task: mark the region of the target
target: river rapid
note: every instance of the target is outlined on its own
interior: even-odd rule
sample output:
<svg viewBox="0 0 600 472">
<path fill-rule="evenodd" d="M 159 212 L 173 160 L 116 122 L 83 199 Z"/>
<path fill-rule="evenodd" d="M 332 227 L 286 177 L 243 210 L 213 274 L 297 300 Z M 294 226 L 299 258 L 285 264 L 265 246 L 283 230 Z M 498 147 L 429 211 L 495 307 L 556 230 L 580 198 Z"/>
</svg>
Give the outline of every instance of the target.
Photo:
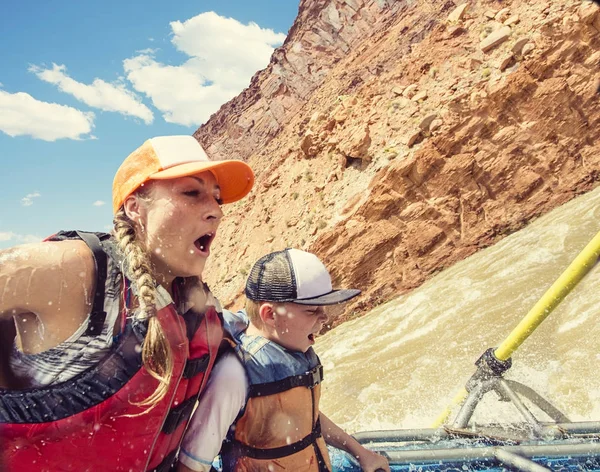
<svg viewBox="0 0 600 472">
<path fill-rule="evenodd" d="M 359 319 L 347 322 L 318 338 L 316 349 L 324 365 L 325 373 L 321 410 L 350 432 L 384 429 L 429 427 L 475 370 L 474 363 L 486 349 L 499 345 L 600 229 L 600 188 L 575 199 L 531 223 L 527 227 L 435 276 L 419 288 L 378 307 Z M 600 266 L 596 266 L 512 356 L 513 366 L 505 377 L 525 383 L 549 400 L 572 420 L 600 420 L 600 376 L 598 372 L 600 336 Z M 494 421 L 520 417 L 511 405 L 498 402 L 493 394 L 488 394 L 475 413 L 473 421 Z"/>
</svg>

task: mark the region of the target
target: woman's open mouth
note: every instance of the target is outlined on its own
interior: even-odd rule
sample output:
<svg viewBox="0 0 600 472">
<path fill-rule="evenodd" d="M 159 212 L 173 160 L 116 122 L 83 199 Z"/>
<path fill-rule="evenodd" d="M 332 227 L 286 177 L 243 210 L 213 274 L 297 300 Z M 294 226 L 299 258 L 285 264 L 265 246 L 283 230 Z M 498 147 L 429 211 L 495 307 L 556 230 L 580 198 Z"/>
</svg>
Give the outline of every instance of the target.
<svg viewBox="0 0 600 472">
<path fill-rule="evenodd" d="M 207 233 L 197 239 L 194 243 L 194 245 L 198 250 L 202 254 L 208 256 L 210 252 L 210 246 L 214 238 L 215 233 Z"/>
</svg>

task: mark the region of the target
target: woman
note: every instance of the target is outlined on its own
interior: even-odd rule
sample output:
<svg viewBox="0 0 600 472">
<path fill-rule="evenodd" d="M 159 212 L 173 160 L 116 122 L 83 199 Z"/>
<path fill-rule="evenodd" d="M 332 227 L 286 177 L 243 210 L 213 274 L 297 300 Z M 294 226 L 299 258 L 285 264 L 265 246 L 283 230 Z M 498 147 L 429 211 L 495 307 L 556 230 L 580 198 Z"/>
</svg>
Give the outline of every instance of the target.
<svg viewBox="0 0 600 472">
<path fill-rule="evenodd" d="M 205 384 L 223 334 L 218 304 L 200 278 L 223 213 L 219 205 L 239 200 L 249 192 L 255 179 L 250 168 L 242 161 L 210 161 L 196 140 L 188 135 L 152 138 L 128 156 L 117 172 L 113 184 L 114 231 L 112 235 L 77 232 L 61 232 L 42 243 L 17 247 L 0 253 L 0 325 L 13 321 L 16 337 L 13 348 L 0 352 L 0 383 L 0 455 L 7 471 L 72 470 L 122 470 L 126 471 L 167 470 L 171 467 L 194 405 Z"/>
</svg>

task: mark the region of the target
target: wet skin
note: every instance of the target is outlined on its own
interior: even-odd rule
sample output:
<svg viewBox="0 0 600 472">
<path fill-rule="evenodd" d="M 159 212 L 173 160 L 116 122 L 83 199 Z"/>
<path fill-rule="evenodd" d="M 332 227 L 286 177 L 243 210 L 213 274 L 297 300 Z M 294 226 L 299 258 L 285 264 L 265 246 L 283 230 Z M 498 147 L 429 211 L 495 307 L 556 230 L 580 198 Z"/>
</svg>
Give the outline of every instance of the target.
<svg viewBox="0 0 600 472">
<path fill-rule="evenodd" d="M 149 253 L 157 279 L 169 290 L 174 277 L 200 276 L 210 253 L 210 247 L 223 215 L 220 205 L 220 189 L 212 173 L 205 172 L 192 176 L 169 180 L 152 181 L 147 184 L 149 199 L 140 199 L 134 195 L 125 200 L 125 211 L 132 220 L 138 223 L 142 240 Z"/>
<path fill-rule="evenodd" d="M 91 252 L 82 241 L 66 241 L 28 244 L 0 252 L 0 318 L 7 320 L 14 318 L 17 331 L 17 342 L 25 353 L 38 353 L 55 346 L 66 339 L 84 322 L 91 307 L 91 296 L 94 290 L 95 278 L 95 265 Z"/>
<path fill-rule="evenodd" d="M 314 337 L 322 328 L 328 318 L 323 306 L 313 306 L 290 303 L 263 303 L 260 309 L 263 327 L 259 329 L 251 324 L 248 330 L 248 334 L 259 334 L 290 350 L 305 353 L 315 342 Z"/>
</svg>

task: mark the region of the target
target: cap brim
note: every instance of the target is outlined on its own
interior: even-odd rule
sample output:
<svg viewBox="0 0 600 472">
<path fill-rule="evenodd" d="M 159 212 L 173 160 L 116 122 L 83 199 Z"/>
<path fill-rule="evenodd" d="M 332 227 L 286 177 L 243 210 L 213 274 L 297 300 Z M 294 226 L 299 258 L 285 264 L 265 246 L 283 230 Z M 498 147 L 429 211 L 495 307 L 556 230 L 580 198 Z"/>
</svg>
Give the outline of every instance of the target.
<svg viewBox="0 0 600 472">
<path fill-rule="evenodd" d="M 221 198 L 224 203 L 231 203 L 240 200 L 250 192 L 254 182 L 254 174 L 251 168 L 245 162 L 237 160 L 227 160 L 223 161 L 195 162 L 184 163 L 152 174 L 149 178 L 153 180 L 164 180 L 194 175 L 206 171 L 211 171 L 215 176 L 221 190 Z"/>
<path fill-rule="evenodd" d="M 334 290 L 326 294 L 311 298 L 299 299 L 293 300 L 292 303 L 307 305 L 313 305 L 317 306 L 326 305 L 332 305 L 341 303 L 351 299 L 359 295 L 362 291 L 355 289 L 341 289 L 339 290 Z"/>
</svg>

